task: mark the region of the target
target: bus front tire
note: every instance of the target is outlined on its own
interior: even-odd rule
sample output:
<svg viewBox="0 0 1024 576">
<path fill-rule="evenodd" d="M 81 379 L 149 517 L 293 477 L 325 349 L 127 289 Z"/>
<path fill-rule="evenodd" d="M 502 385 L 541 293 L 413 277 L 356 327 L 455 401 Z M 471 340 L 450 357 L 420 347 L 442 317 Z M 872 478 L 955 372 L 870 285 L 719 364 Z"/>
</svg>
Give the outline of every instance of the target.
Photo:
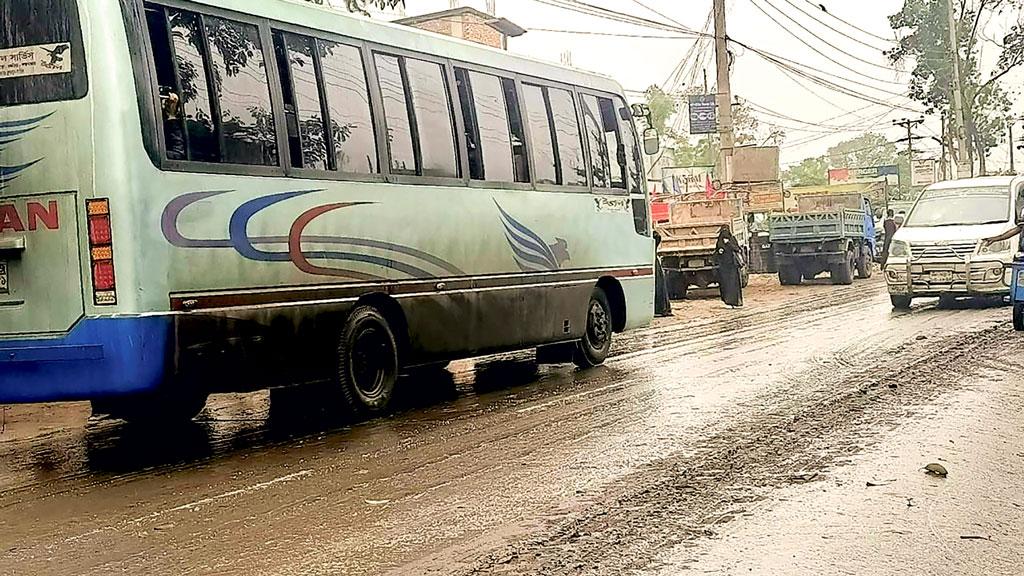
<svg viewBox="0 0 1024 576">
<path fill-rule="evenodd" d="M 370 306 L 360 306 L 350 313 L 340 334 L 337 349 L 337 383 L 343 400 L 349 410 L 357 416 L 362 416 L 378 414 L 386 410 L 393 396 L 399 370 L 397 342 L 388 321 L 378 310 Z"/>
<path fill-rule="evenodd" d="M 583 336 L 577 344 L 573 362 L 579 367 L 585 369 L 599 366 L 604 363 L 610 352 L 613 334 L 612 311 L 608 298 L 601 288 L 597 288 L 593 293 L 588 304 L 586 328 Z"/>
</svg>

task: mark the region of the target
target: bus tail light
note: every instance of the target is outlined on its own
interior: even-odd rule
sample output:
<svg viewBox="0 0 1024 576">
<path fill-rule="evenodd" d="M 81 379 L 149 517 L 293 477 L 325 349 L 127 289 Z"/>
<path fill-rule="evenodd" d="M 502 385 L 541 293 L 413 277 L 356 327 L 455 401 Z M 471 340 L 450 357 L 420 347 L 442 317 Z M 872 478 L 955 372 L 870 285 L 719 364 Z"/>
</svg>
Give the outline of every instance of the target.
<svg viewBox="0 0 1024 576">
<path fill-rule="evenodd" d="M 105 199 L 86 200 L 90 255 L 94 301 L 97 306 L 103 306 L 116 305 L 116 283 L 114 267 L 109 200 Z"/>
</svg>

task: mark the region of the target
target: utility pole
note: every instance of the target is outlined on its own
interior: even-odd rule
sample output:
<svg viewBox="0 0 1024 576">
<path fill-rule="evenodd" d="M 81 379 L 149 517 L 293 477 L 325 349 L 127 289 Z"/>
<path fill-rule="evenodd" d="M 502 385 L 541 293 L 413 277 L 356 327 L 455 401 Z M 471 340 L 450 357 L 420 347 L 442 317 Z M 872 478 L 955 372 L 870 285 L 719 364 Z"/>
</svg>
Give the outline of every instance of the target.
<svg viewBox="0 0 1024 576">
<path fill-rule="evenodd" d="M 1009 122 L 1009 167 L 1011 173 L 1016 174 L 1015 165 L 1015 147 L 1013 130 L 1015 119 L 1011 118 Z"/>
<path fill-rule="evenodd" d="M 953 102 L 952 119 L 953 133 L 958 144 L 957 171 L 956 178 L 973 177 L 973 162 L 970 158 L 969 144 L 966 132 L 966 118 L 964 109 L 962 79 L 961 73 L 957 22 L 953 4 L 953 0 L 946 0 L 948 18 L 950 49 L 953 67 Z"/>
<path fill-rule="evenodd" d="M 893 121 L 893 125 L 905 128 L 907 132 L 908 158 L 912 167 L 913 159 L 913 128 L 924 123 L 924 117 L 916 120 L 906 119 Z"/>
<path fill-rule="evenodd" d="M 725 0 L 713 0 L 716 50 L 717 76 L 717 98 L 719 118 L 720 150 L 722 168 L 723 172 L 720 176 L 723 183 L 731 184 L 733 180 L 733 167 L 734 131 L 732 109 L 732 96 L 730 78 L 730 68 L 726 19 Z"/>
<path fill-rule="evenodd" d="M 941 125 L 939 142 L 941 150 L 940 161 L 940 172 L 943 180 L 949 179 L 948 171 L 950 146 L 947 140 L 946 115 L 942 114 L 940 119 Z"/>
</svg>

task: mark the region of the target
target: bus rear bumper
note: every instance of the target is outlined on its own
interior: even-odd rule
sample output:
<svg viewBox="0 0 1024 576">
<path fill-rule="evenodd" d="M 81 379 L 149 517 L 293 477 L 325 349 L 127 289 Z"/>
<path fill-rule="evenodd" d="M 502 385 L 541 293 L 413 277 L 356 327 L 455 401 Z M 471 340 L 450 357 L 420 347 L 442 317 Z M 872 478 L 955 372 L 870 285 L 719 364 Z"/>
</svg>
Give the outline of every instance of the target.
<svg viewBox="0 0 1024 576">
<path fill-rule="evenodd" d="M 0 341 L 0 403 L 28 403 L 98 399 L 150 391 L 160 386 L 166 375 L 173 348 L 174 323 L 170 317 L 143 317 L 84 319 L 67 335 L 59 338 Z"/>
</svg>

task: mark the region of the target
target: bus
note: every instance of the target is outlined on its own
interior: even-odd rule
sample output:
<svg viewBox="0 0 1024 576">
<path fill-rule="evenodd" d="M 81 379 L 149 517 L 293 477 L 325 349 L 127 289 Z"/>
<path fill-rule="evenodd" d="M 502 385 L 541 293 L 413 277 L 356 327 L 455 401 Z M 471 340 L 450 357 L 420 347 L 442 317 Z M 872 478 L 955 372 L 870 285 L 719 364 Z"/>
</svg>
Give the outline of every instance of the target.
<svg viewBox="0 0 1024 576">
<path fill-rule="evenodd" d="M 310 382 L 327 383 L 338 409 L 372 416 L 386 409 L 403 370 L 502 351 L 538 348 L 538 357 L 592 367 L 606 360 L 613 334 L 648 325 L 654 312 L 654 247 L 641 150 L 655 139 L 638 131 L 621 87 L 610 79 L 402 26 L 374 21 L 291 0 L 0 0 L 0 370 L 0 404 L 91 400 L 94 413 L 147 422 L 191 419 L 201 411 L 211 393 L 249 391 Z"/>
</svg>

